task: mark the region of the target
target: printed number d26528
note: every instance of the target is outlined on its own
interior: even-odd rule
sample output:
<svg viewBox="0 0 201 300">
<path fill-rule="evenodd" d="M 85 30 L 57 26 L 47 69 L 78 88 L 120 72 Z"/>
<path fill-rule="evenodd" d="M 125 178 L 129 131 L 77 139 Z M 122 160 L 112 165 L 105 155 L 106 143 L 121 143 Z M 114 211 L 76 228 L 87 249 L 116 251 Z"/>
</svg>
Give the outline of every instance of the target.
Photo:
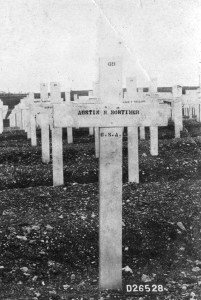
<svg viewBox="0 0 201 300">
<path fill-rule="evenodd" d="M 160 293 L 164 292 L 164 288 L 162 284 L 136 284 L 130 285 L 132 284 L 127 284 L 126 287 L 126 292 L 129 293 L 146 293 L 144 294 L 149 293 L 147 294 L 151 293 L 153 294 Z"/>
</svg>

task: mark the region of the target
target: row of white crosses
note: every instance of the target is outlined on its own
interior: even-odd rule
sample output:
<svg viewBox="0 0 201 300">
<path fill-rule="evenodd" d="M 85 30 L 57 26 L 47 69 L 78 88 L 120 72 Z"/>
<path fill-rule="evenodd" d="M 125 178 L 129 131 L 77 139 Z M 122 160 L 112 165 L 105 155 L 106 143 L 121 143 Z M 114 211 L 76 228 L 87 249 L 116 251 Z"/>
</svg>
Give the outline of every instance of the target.
<svg viewBox="0 0 201 300">
<path fill-rule="evenodd" d="M 175 138 L 180 138 L 180 132 L 183 128 L 182 111 L 182 88 L 178 86 L 173 86 L 172 89 L 172 93 L 165 93 L 161 92 L 161 93 L 157 92 L 157 78 L 153 78 L 150 84 L 149 92 L 148 93 L 144 93 L 141 97 L 143 100 L 143 102 L 150 102 L 150 97 L 152 97 L 153 101 L 156 102 L 161 103 L 168 102 L 171 106 L 170 114 L 169 115 L 169 119 L 172 119 L 174 122 L 175 134 Z M 150 127 L 150 139 L 152 139 L 151 132 L 152 129 Z"/>
<path fill-rule="evenodd" d="M 149 96 L 156 97 L 155 100 L 162 103 L 167 102 L 171 105 L 170 118 L 174 121 L 175 127 L 175 138 L 180 138 L 180 131 L 183 130 L 183 119 L 182 115 L 191 118 L 196 117 L 197 122 L 201 122 L 201 96 L 200 87 L 196 90 L 192 90 L 186 91 L 186 95 L 182 95 L 182 86 L 172 86 L 172 93 L 161 93 L 157 92 L 157 79 L 155 78 L 151 81 L 151 85 L 148 93 L 143 93 L 143 89 L 139 88 L 137 93 L 136 78 L 134 77 L 130 78 L 127 78 L 127 90 L 124 94 L 123 101 L 125 103 L 144 103 L 149 102 Z M 145 139 L 145 132 L 143 127 L 140 127 L 140 139 Z M 136 99 L 130 101 L 129 99 Z"/>
<path fill-rule="evenodd" d="M 52 112 L 53 102 L 56 103 L 61 103 L 64 101 L 61 97 L 60 88 L 60 84 L 55 82 L 50 83 L 50 88 L 51 94 L 49 99 L 48 94 L 48 85 L 44 83 L 40 85 L 40 89 L 41 97 L 40 99 L 34 99 L 33 103 L 29 105 L 30 122 L 31 140 L 31 144 L 35 147 L 37 143 L 36 132 L 36 128 L 38 124 L 41 129 L 41 136 L 43 141 L 43 136 L 44 128 L 48 129 L 48 138 L 49 136 L 49 127 L 51 130 L 53 121 L 52 120 Z M 43 150 L 43 146 L 42 149 Z M 42 152 L 43 155 L 43 151 Z"/>
<path fill-rule="evenodd" d="M 176 138 L 180 138 L 180 131 L 183 130 L 183 117 L 187 117 L 191 118 L 196 117 L 197 122 L 201 122 L 201 98 L 200 87 L 196 90 L 188 90 L 187 89 L 186 94 L 182 95 L 182 87 L 178 86 L 174 86 L 172 89 L 172 98 L 167 95 L 167 99 L 163 99 L 171 104 L 172 112 L 172 118 L 175 124 L 175 136 Z"/>
<path fill-rule="evenodd" d="M 132 104 L 141 103 L 141 104 L 146 103 L 153 103 L 154 105 L 158 103 L 158 99 L 157 88 L 157 82 L 154 78 L 150 83 L 149 93 L 145 94 L 143 92 L 143 88 L 139 88 L 137 93 L 137 82 L 135 77 L 130 77 L 126 79 L 126 91 L 123 96 L 123 103 L 128 103 Z M 158 155 L 158 129 L 156 128 L 150 127 L 150 151 L 151 155 Z M 141 125 L 140 130 L 140 139 L 145 139 L 145 127 Z"/>
<path fill-rule="evenodd" d="M 3 131 L 3 119 L 7 118 L 6 117 L 7 111 L 8 111 L 8 107 L 7 105 L 3 105 L 3 101 L 1 99 L 0 102 L 0 135 Z"/>
<path fill-rule="evenodd" d="M 126 81 L 126 91 L 123 98 L 123 103 L 151 103 L 155 104 L 164 103 L 165 100 L 171 104 L 171 108 L 170 113 L 168 117 L 174 119 L 175 127 L 175 137 L 178 138 L 180 137 L 180 132 L 182 129 L 182 105 L 180 97 L 181 89 L 176 86 L 172 88 L 172 93 L 157 93 L 157 79 L 153 78 L 150 83 L 149 92 L 143 93 L 143 88 L 139 88 L 137 93 L 137 85 L 135 77 L 129 77 Z M 153 155 L 158 155 L 158 129 L 150 126 L 150 153 Z M 145 128 L 140 126 L 140 139 L 145 139 Z"/>
<path fill-rule="evenodd" d="M 49 132 L 49 128 L 52 128 L 52 111 L 53 103 L 62 103 L 62 100 L 60 96 L 60 87 L 59 83 L 50 83 L 51 98 L 48 98 L 48 85 L 43 83 L 40 88 L 41 99 L 34 99 L 34 95 L 31 94 L 20 102 L 19 106 L 16 106 L 13 112 L 15 111 L 17 124 L 15 125 L 25 130 L 28 134 L 28 138 L 31 138 L 31 145 L 35 147 L 37 143 L 36 132 L 36 124 L 39 124 L 41 128 L 42 150 L 42 161 L 47 164 L 50 160 Z M 157 98 L 158 94 L 151 92 L 145 95 L 144 96 L 142 90 L 138 94 L 136 87 L 136 79 L 132 77 L 127 79 L 127 88 L 126 97 L 124 97 L 123 101 L 132 105 L 137 104 L 151 103 L 156 104 L 159 102 Z M 135 142 L 135 147 L 133 146 L 129 137 L 129 128 L 128 131 L 128 181 L 139 183 L 139 170 L 138 147 L 138 130 L 136 127 Z M 98 97 L 99 82 L 95 82 L 93 85 L 93 96 L 92 93 L 88 96 L 80 97 L 80 99 L 73 102 L 76 103 L 88 104 L 97 103 L 101 100 Z M 152 155 L 158 155 L 158 128 L 152 126 L 150 129 L 150 150 Z M 95 153 L 96 157 L 99 157 L 99 128 L 95 126 Z M 72 135 L 72 127 L 67 127 L 67 131 L 68 142 L 71 143 L 73 138 Z M 157 85 L 155 80 L 153 80 L 151 86 L 150 91 L 155 91 Z M 65 104 L 70 102 L 70 92 L 66 92 L 65 96 L 66 100 Z M 61 180 L 58 184 L 58 180 L 53 178 L 53 185 L 63 184 L 63 176 Z M 144 127 L 140 126 L 140 132 L 144 131 Z M 132 158 L 135 157 L 135 160 Z M 120 99 L 121 103 L 122 99 Z"/>
<path fill-rule="evenodd" d="M 120 95 L 122 88 L 122 60 L 119 56 L 110 58 L 100 58 L 99 65 L 99 95 L 100 103 L 90 103 L 84 104 L 80 103 L 58 104 L 53 105 L 53 126 L 52 130 L 53 138 L 53 142 L 57 145 L 53 154 L 53 177 L 54 185 L 59 185 L 63 183 L 62 131 L 62 127 L 92 127 L 99 128 L 99 195 L 100 199 L 99 214 L 100 225 L 99 240 L 99 268 L 100 272 L 99 277 L 99 285 L 100 289 L 104 289 L 108 288 L 112 289 L 121 288 L 122 284 L 122 147 L 123 127 L 128 127 L 128 145 L 131 155 L 130 160 L 134 168 L 136 167 L 136 160 L 138 153 L 138 137 L 137 130 L 139 126 L 150 126 L 155 129 L 159 126 L 167 126 L 169 110 L 167 105 L 149 104 L 123 104 Z"/>
<path fill-rule="evenodd" d="M 31 93 L 25 97 L 26 98 L 21 99 L 19 104 L 16 105 L 9 116 L 10 123 L 10 127 L 16 127 L 20 129 L 24 130 L 27 132 L 28 136 L 30 135 L 29 124 L 29 118 L 28 113 L 29 107 L 29 103 L 33 103 L 34 99 L 34 94 L 32 93 Z"/>
<path fill-rule="evenodd" d="M 155 97 L 149 97 L 150 103 L 123 103 L 120 96 L 121 90 L 122 62 L 120 58 L 113 58 L 111 59 L 100 59 L 100 67 L 99 96 L 90 102 L 89 99 L 85 99 L 87 103 L 62 103 L 60 96 L 60 91 L 57 84 L 51 85 L 51 106 L 48 98 L 47 87 L 43 84 L 44 92 L 41 91 L 41 100 L 33 100 L 28 109 L 28 119 L 30 121 L 28 126 L 33 146 L 36 142 L 36 117 L 40 115 L 37 123 L 40 123 L 42 134 L 42 155 L 44 163 L 49 161 L 49 125 L 52 129 L 52 147 L 53 169 L 53 185 L 55 186 L 63 184 L 63 171 L 62 128 L 83 127 L 95 127 L 97 130 L 96 149 L 98 147 L 100 180 L 100 271 L 100 288 L 112 288 L 121 285 L 121 228 L 122 170 L 122 145 L 123 127 L 128 127 L 128 151 L 129 181 L 139 182 L 138 151 L 138 126 L 151 126 L 153 148 L 157 149 L 158 141 L 158 125 L 164 126 L 167 125 L 169 110 L 162 105 L 157 104 Z M 114 222 L 111 226 L 111 218 Z M 114 240 L 116 243 L 115 250 L 114 247 Z M 108 235 L 106 233 L 109 228 Z"/>
<path fill-rule="evenodd" d="M 57 142 L 55 141 L 57 138 L 53 129 L 53 105 L 56 103 L 63 103 L 63 101 L 60 96 L 61 95 L 60 84 L 58 83 L 51 83 L 50 86 L 50 102 L 46 101 L 46 104 L 44 100 L 40 111 L 40 119 L 41 133 L 42 155 L 42 161 L 46 163 L 50 161 L 50 149 L 49 132 L 49 128 L 51 129 L 52 133 L 52 156 L 54 157 L 55 153 L 57 153 L 57 146 Z M 41 95 L 42 99 L 47 98 L 48 92 L 48 88 L 47 84 L 41 84 Z M 72 143 L 73 141 L 72 127 L 67 127 L 67 139 L 68 143 Z M 66 92 L 65 93 L 65 99 L 66 103 L 70 103 L 70 91 Z M 56 163 L 54 159 L 53 164 L 53 171 Z M 60 132 L 60 133 L 62 137 L 62 132 Z M 54 170 L 53 173 L 54 175 Z"/>
<path fill-rule="evenodd" d="M 35 99 L 34 101 L 35 103 L 31 105 L 30 123 L 31 137 L 31 142 L 34 147 L 36 144 L 36 124 L 35 117 L 39 117 L 38 122 L 41 128 L 42 148 L 42 161 L 47 163 L 50 159 L 49 136 L 48 134 L 49 130 L 49 124 L 52 129 L 52 104 L 50 107 L 50 104 L 58 102 L 58 98 L 59 92 L 58 88 L 59 84 L 51 84 L 51 90 L 53 90 L 56 85 L 57 93 L 57 100 L 51 97 L 51 103 L 48 97 L 47 84 L 41 84 L 41 100 Z M 139 172 L 138 149 L 138 131 L 136 127 L 135 142 L 135 146 L 133 146 L 129 137 L 130 133 L 128 128 L 128 182 L 134 182 L 139 183 Z M 78 101 L 75 100 L 74 103 L 87 104 L 97 103 L 101 100 L 97 97 L 98 95 L 98 81 L 94 85 L 94 93 L 88 96 L 80 97 Z M 151 127 L 151 138 L 150 136 L 151 154 L 154 155 L 158 155 L 158 127 Z M 128 84 L 127 89 L 128 93 L 127 98 L 128 102 L 133 105 L 134 103 L 138 102 L 136 95 L 132 94 L 133 89 L 131 89 L 132 84 Z M 95 153 L 96 157 L 99 157 L 99 128 L 95 126 Z M 56 180 L 53 176 L 53 185 L 63 184 L 63 176 L 59 183 L 56 175 Z M 150 93 L 146 97 L 146 101 L 142 99 L 142 103 L 150 103 Z M 152 102 L 157 103 L 156 98 L 153 98 L 154 94 L 152 92 Z M 126 82 L 134 82 L 133 78 L 128 78 Z M 70 136 L 72 136 L 72 127 L 68 127 L 67 130 L 71 130 Z M 66 98 L 69 99 L 69 96 L 66 95 Z M 56 174 L 54 170 L 52 174 Z M 141 98 L 145 100 L 145 97 Z M 68 133 L 68 139 L 69 137 L 69 131 Z M 46 115 L 49 114 L 49 117 Z"/>
<path fill-rule="evenodd" d="M 159 93 L 162 101 L 169 102 L 171 106 L 171 117 L 173 120 L 175 124 L 175 136 L 176 138 L 180 138 L 180 131 L 183 130 L 183 117 L 187 117 L 191 119 L 195 117 L 198 122 L 201 122 L 201 87 L 195 90 L 186 90 L 186 94 L 182 94 L 182 87 L 180 86 L 173 86 L 172 89 L 172 93 Z"/>
<path fill-rule="evenodd" d="M 171 106 L 171 112 L 169 116 L 174 122 L 175 136 L 175 138 L 180 138 L 180 131 L 184 130 L 183 129 L 182 107 L 182 88 L 179 86 L 173 86 L 172 89 L 172 93 L 157 93 L 159 96 L 158 101 L 161 103 L 168 102 Z M 155 81 L 157 81 L 156 78 Z"/>
<path fill-rule="evenodd" d="M 27 137 L 31 139 L 31 145 L 36 146 L 37 144 L 36 127 L 39 126 L 41 127 L 42 145 L 42 162 L 49 162 L 50 158 L 49 147 L 49 128 L 52 129 L 52 111 L 53 103 L 59 103 L 63 101 L 61 97 L 60 88 L 60 84 L 54 82 L 50 84 L 50 90 L 52 96 L 48 97 L 48 85 L 44 83 L 40 84 L 40 89 L 41 99 L 35 99 L 33 93 L 30 93 L 28 96 L 21 100 L 19 104 L 15 106 L 10 116 L 10 123 L 11 127 L 19 127 L 20 129 L 24 129 L 27 133 Z M 72 128 L 67 128 L 67 135 L 68 143 L 72 143 Z M 66 92 L 65 95 L 66 101 L 70 101 L 70 92 Z"/>
<path fill-rule="evenodd" d="M 24 129 L 22 122 L 25 119 L 27 119 L 28 134 L 28 138 L 31 138 L 31 142 L 32 146 L 36 146 L 37 141 L 36 138 L 36 126 L 41 127 L 41 124 L 44 124 L 43 118 L 44 120 L 48 117 L 44 116 L 45 110 L 49 115 L 49 123 L 50 129 L 52 126 L 52 106 L 55 101 L 55 92 L 57 95 L 57 101 L 64 101 L 59 97 L 60 91 L 60 87 L 59 83 L 50 83 L 50 97 L 48 97 L 48 86 L 45 82 L 40 85 L 40 91 L 41 99 L 34 99 L 34 94 L 30 93 L 27 97 L 20 101 L 20 104 L 16 105 L 11 114 L 9 118 L 10 120 L 11 127 L 18 127 Z M 82 96 L 80 97 L 79 102 L 84 103 L 92 103 L 94 99 L 94 95 L 92 98 L 92 93 L 90 93 L 89 96 L 84 97 Z M 68 143 L 72 143 L 73 141 L 72 128 L 67 127 L 67 137 Z M 66 102 L 70 102 L 70 91 L 65 92 L 65 98 Z M 93 127 L 89 127 L 89 134 L 93 135 Z M 27 112 L 29 117 L 23 116 L 23 112 Z"/>
<path fill-rule="evenodd" d="M 137 83 L 135 77 L 127 77 L 126 80 L 126 91 L 123 96 L 123 102 L 134 106 L 138 105 L 142 105 L 151 104 L 154 106 L 159 104 L 156 93 L 157 86 L 154 80 L 151 81 L 149 94 L 143 94 L 143 88 L 138 89 L 137 93 Z M 128 126 L 127 130 L 128 140 L 128 182 L 134 182 L 139 183 L 139 168 L 138 147 L 138 127 L 132 129 L 132 133 L 131 130 Z M 156 156 L 158 155 L 158 126 L 150 126 L 150 151 L 151 155 Z M 140 139 L 145 139 L 145 127 L 140 125 Z M 136 130 L 134 135 L 133 130 Z M 129 137 L 133 135 L 133 138 Z M 135 159 L 132 158 L 135 157 Z"/>
</svg>

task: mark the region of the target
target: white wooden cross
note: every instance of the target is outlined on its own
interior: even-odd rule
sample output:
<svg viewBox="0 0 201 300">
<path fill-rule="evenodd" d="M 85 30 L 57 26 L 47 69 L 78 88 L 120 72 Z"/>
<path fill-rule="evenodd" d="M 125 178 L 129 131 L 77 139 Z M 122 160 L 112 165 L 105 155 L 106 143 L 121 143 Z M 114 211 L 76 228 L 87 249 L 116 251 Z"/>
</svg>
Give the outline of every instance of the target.
<svg viewBox="0 0 201 300">
<path fill-rule="evenodd" d="M 40 84 L 40 95 L 41 95 L 40 99 L 34 99 L 33 93 L 26 97 L 18 107 L 22 110 L 22 113 L 26 108 L 28 122 L 27 123 L 28 138 L 31 138 L 31 146 L 37 146 L 36 129 L 37 123 L 41 128 L 41 133 L 42 155 L 42 161 L 47 164 L 50 160 L 50 147 L 49 132 L 49 128 L 53 129 L 52 128 L 52 122 L 53 124 L 52 115 L 53 103 L 62 103 L 63 101 L 60 90 L 60 84 L 56 82 L 52 82 L 50 85 L 50 97 L 48 97 L 48 86 L 45 82 Z M 71 138 L 69 133 L 71 128 L 69 128 L 68 133 L 68 140 Z M 52 137 L 53 139 L 57 137 L 56 136 L 53 131 Z M 54 147 L 53 145 L 53 151 L 56 151 Z"/>
<path fill-rule="evenodd" d="M 52 127 L 53 122 L 52 118 L 52 114 L 53 104 L 56 103 L 60 103 L 64 102 L 61 96 L 60 84 L 56 82 L 51 82 L 50 85 L 50 99 L 48 96 L 48 84 L 46 83 L 41 83 L 40 88 L 40 94 L 41 96 L 39 104 L 34 106 L 32 113 L 34 115 L 37 117 L 41 128 L 42 160 L 44 163 L 48 163 L 50 160 L 50 146 L 49 129 L 52 129 L 52 139 L 56 139 L 55 133 Z M 55 141 L 53 146 L 52 144 L 52 152 L 56 151 L 55 146 Z M 53 165 L 55 165 L 55 161 L 53 161 Z"/>
<path fill-rule="evenodd" d="M 126 80 L 126 93 L 124 93 L 123 103 L 133 104 L 134 105 L 139 104 L 144 105 L 152 103 L 155 107 L 156 110 L 159 104 L 159 97 L 157 92 L 156 94 L 157 80 L 153 79 L 151 83 L 151 89 L 150 87 L 151 92 L 147 93 L 148 94 L 143 95 L 143 90 L 137 91 L 137 86 L 136 77 L 128 77 Z M 138 127 L 134 128 L 128 128 L 127 132 L 128 146 L 128 182 L 134 182 L 139 183 L 139 169 L 138 146 Z M 158 128 L 150 128 L 150 133 L 151 155 L 154 151 L 151 149 L 158 149 L 158 139 L 157 134 Z M 141 136 L 144 140 L 145 136 L 145 127 L 140 126 L 140 132 Z M 156 136 L 152 134 L 156 129 Z M 158 150 L 154 152 L 157 153 Z"/>
<path fill-rule="evenodd" d="M 56 82 L 50 82 L 50 97 L 48 97 L 48 83 L 40 83 L 40 99 L 34 100 L 30 107 L 31 129 L 31 137 L 32 145 L 36 145 L 36 122 L 41 128 L 41 135 L 42 157 L 42 161 L 47 164 L 50 160 L 50 144 L 49 129 L 52 128 L 52 115 L 53 103 L 62 103 L 63 101 L 61 97 L 60 84 Z M 54 139 L 54 132 L 52 136 Z M 55 151 L 54 146 L 53 147 L 53 151 Z"/>
<path fill-rule="evenodd" d="M 134 182 L 139 183 L 139 165 L 138 144 L 138 127 L 128 127 L 127 130 L 128 150 L 128 181 L 130 182 Z M 123 103 L 127 103 L 132 105 L 141 104 L 143 103 L 143 100 L 141 96 L 141 93 L 137 93 L 137 84 L 136 77 L 129 77 L 127 78 L 126 79 L 126 91 L 124 94 Z M 143 128 L 145 127 L 141 127 L 139 128 Z"/>
<path fill-rule="evenodd" d="M 18 113 L 20 117 L 18 127 L 20 127 L 20 129 L 25 130 L 26 133 L 28 130 L 28 119 L 29 107 L 27 102 L 26 99 L 21 99 L 19 104 L 16 107 L 17 111 L 17 115 Z"/>
<path fill-rule="evenodd" d="M 151 155 L 156 156 L 158 155 L 158 126 L 150 126 L 150 151 Z M 149 92 L 151 97 L 157 97 L 157 79 L 155 78 L 153 78 L 150 83 L 150 85 Z M 158 104 L 156 103 L 155 99 L 152 101 L 151 101 L 154 106 Z"/>
<path fill-rule="evenodd" d="M 31 93 L 19 101 L 21 102 L 20 103 L 16 105 L 9 116 L 10 122 L 10 127 L 18 127 L 26 132 L 27 132 L 27 136 L 29 139 L 31 134 L 30 127 L 30 122 L 29 103 L 32 102 L 33 102 L 34 96 L 34 95 L 35 94 Z"/>
<path fill-rule="evenodd" d="M 180 131 L 183 130 L 182 108 L 182 88 L 179 86 L 173 86 L 172 89 L 172 93 L 161 93 L 159 99 L 159 101 L 164 102 L 169 102 L 171 106 L 171 112 L 170 117 L 174 122 L 175 138 L 180 138 Z"/>
<path fill-rule="evenodd" d="M 12 111 L 9 117 L 10 121 L 10 127 L 19 127 L 21 129 L 26 131 L 27 123 L 27 114 L 28 107 L 26 103 L 26 99 L 28 97 L 26 97 L 22 99 L 21 99 L 19 104 L 16 105 Z"/>
<path fill-rule="evenodd" d="M 150 83 L 149 93 L 143 94 L 143 89 L 139 89 L 137 93 L 137 85 L 136 78 L 134 77 L 128 77 L 126 81 L 126 88 L 127 90 L 125 94 L 124 92 L 124 97 L 123 102 L 126 103 L 151 103 L 155 105 L 159 104 L 158 98 L 159 96 L 157 92 L 157 79 L 153 78 Z M 150 151 L 152 155 L 158 155 L 158 129 L 156 126 L 154 129 L 153 125 L 151 128 L 150 126 Z M 145 139 L 145 127 L 140 126 L 140 139 Z M 138 182 L 139 178 L 132 178 L 132 181 Z M 138 130 L 137 132 L 137 138 L 138 136 Z"/>
<path fill-rule="evenodd" d="M 42 107 L 44 107 L 46 111 L 49 115 L 49 122 L 46 115 L 43 119 L 43 115 L 45 111 L 39 116 L 39 121 L 43 127 L 43 130 L 41 126 L 41 130 L 43 131 L 43 137 L 47 139 L 45 132 L 47 131 L 47 122 L 48 120 L 51 130 L 52 128 L 52 105 L 55 101 L 58 102 L 63 102 L 62 98 L 60 96 L 60 84 L 56 82 L 52 82 L 50 85 L 50 97 L 48 97 L 48 84 L 46 83 L 41 83 L 40 86 L 40 94 L 42 103 Z M 73 143 L 73 141 L 72 128 L 67 128 L 67 142 L 69 143 Z M 65 100 L 66 102 L 70 102 L 70 91 L 66 91 L 65 94 Z M 49 156 L 48 154 L 44 156 L 48 156 L 44 159 L 45 163 L 49 161 Z M 46 142 L 47 144 L 47 140 L 46 139 Z"/>
<path fill-rule="evenodd" d="M 166 105 L 157 106 L 157 110 L 152 104 L 140 104 L 132 105 L 122 103 L 120 96 L 122 88 L 122 59 L 119 57 L 112 57 L 108 58 L 100 58 L 99 65 L 99 91 L 101 104 L 80 104 L 76 103 L 64 104 L 55 104 L 53 110 L 53 127 L 59 131 L 62 127 L 75 126 L 84 127 L 91 126 L 100 128 L 100 143 L 99 166 L 99 251 L 99 285 L 100 289 L 114 289 L 121 288 L 122 284 L 122 147 L 123 127 L 128 127 L 133 134 L 133 127 L 144 126 L 166 126 L 168 121 L 168 110 Z M 55 186 L 63 183 L 62 151 L 58 151 L 53 159 L 58 161 L 57 179 L 53 173 Z M 60 141 L 57 140 L 57 148 L 62 142 L 62 138 L 59 134 Z M 135 144 L 135 138 L 132 143 Z"/>
<path fill-rule="evenodd" d="M 182 88 L 179 86 L 173 86 L 172 89 L 172 93 L 158 93 L 157 90 L 157 81 L 155 77 L 154 81 L 154 85 L 153 83 L 152 86 L 155 86 L 155 103 L 156 101 L 159 103 L 169 102 L 171 104 L 171 108 L 169 118 L 173 117 L 172 118 L 174 122 L 175 134 L 175 138 L 180 138 L 180 131 L 183 130 L 182 111 Z"/>
<path fill-rule="evenodd" d="M 182 110 L 182 87 L 177 86 L 173 86 L 172 89 L 172 116 L 174 123 L 175 134 L 175 138 L 180 138 L 180 131 L 184 130 L 183 129 L 183 125 Z"/>
<path fill-rule="evenodd" d="M 201 92 L 199 87 L 197 90 L 186 90 L 186 94 L 182 96 L 183 111 L 184 115 L 184 116 L 188 116 L 189 118 L 193 118 L 195 115 L 198 122 L 201 122 Z"/>
</svg>

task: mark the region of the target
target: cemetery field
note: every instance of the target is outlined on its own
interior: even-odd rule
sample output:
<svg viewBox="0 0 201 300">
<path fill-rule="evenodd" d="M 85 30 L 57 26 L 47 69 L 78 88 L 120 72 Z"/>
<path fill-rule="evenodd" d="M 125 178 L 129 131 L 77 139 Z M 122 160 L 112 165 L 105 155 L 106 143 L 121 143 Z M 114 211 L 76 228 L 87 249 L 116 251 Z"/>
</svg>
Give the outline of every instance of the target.
<svg viewBox="0 0 201 300">
<path fill-rule="evenodd" d="M 37 132 L 38 146 L 32 147 L 24 132 L 19 130 L 5 131 L 0 137 L 0 279 L 0 299 L 16 299 L 53 300 L 68 299 L 68 295 L 98 295 L 98 229 L 99 225 L 98 180 L 98 160 L 95 156 L 94 137 L 88 135 L 88 128 L 73 131 L 74 144 L 67 144 L 65 129 L 63 133 L 64 173 L 64 186 L 52 187 L 52 163 L 44 164 L 41 160 L 40 131 Z M 201 125 L 195 121 L 185 120 L 180 139 L 174 139 L 174 126 L 170 123 L 168 127 L 159 127 L 159 155 L 154 157 L 149 154 L 149 133 L 146 127 L 146 140 L 139 141 L 140 183 L 128 183 L 127 168 L 127 136 L 125 130 L 123 154 L 123 244 L 123 283 L 149 280 L 162 282 L 169 290 L 166 296 L 159 296 L 159 299 L 179 299 L 189 299 L 193 291 L 201 299 L 201 204 L 200 200 L 201 190 Z M 103 297 L 113 292 L 106 291 L 101 293 Z M 125 299 L 121 293 L 117 292 L 119 299 Z"/>
</svg>

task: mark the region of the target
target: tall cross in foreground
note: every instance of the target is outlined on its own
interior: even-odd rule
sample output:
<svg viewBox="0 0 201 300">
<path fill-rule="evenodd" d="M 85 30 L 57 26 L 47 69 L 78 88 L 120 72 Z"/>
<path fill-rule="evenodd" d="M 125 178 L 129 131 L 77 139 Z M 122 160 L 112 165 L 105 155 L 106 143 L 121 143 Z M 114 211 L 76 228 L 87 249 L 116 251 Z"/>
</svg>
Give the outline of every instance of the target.
<svg viewBox="0 0 201 300">
<path fill-rule="evenodd" d="M 99 285 L 100 289 L 116 289 L 121 288 L 122 284 L 122 147 L 123 127 L 129 127 L 132 133 L 132 129 L 141 126 L 166 126 L 168 122 L 169 108 L 165 105 L 154 106 L 151 104 L 133 104 L 121 103 L 119 95 L 122 89 L 122 59 L 119 57 L 110 57 L 106 58 L 100 58 L 99 62 L 100 68 L 100 104 L 81 104 L 72 102 L 68 104 L 55 104 L 53 108 L 53 128 L 58 129 L 64 127 L 100 127 L 99 166 L 99 262 Z M 133 157 L 134 161 L 137 158 Z"/>
</svg>

